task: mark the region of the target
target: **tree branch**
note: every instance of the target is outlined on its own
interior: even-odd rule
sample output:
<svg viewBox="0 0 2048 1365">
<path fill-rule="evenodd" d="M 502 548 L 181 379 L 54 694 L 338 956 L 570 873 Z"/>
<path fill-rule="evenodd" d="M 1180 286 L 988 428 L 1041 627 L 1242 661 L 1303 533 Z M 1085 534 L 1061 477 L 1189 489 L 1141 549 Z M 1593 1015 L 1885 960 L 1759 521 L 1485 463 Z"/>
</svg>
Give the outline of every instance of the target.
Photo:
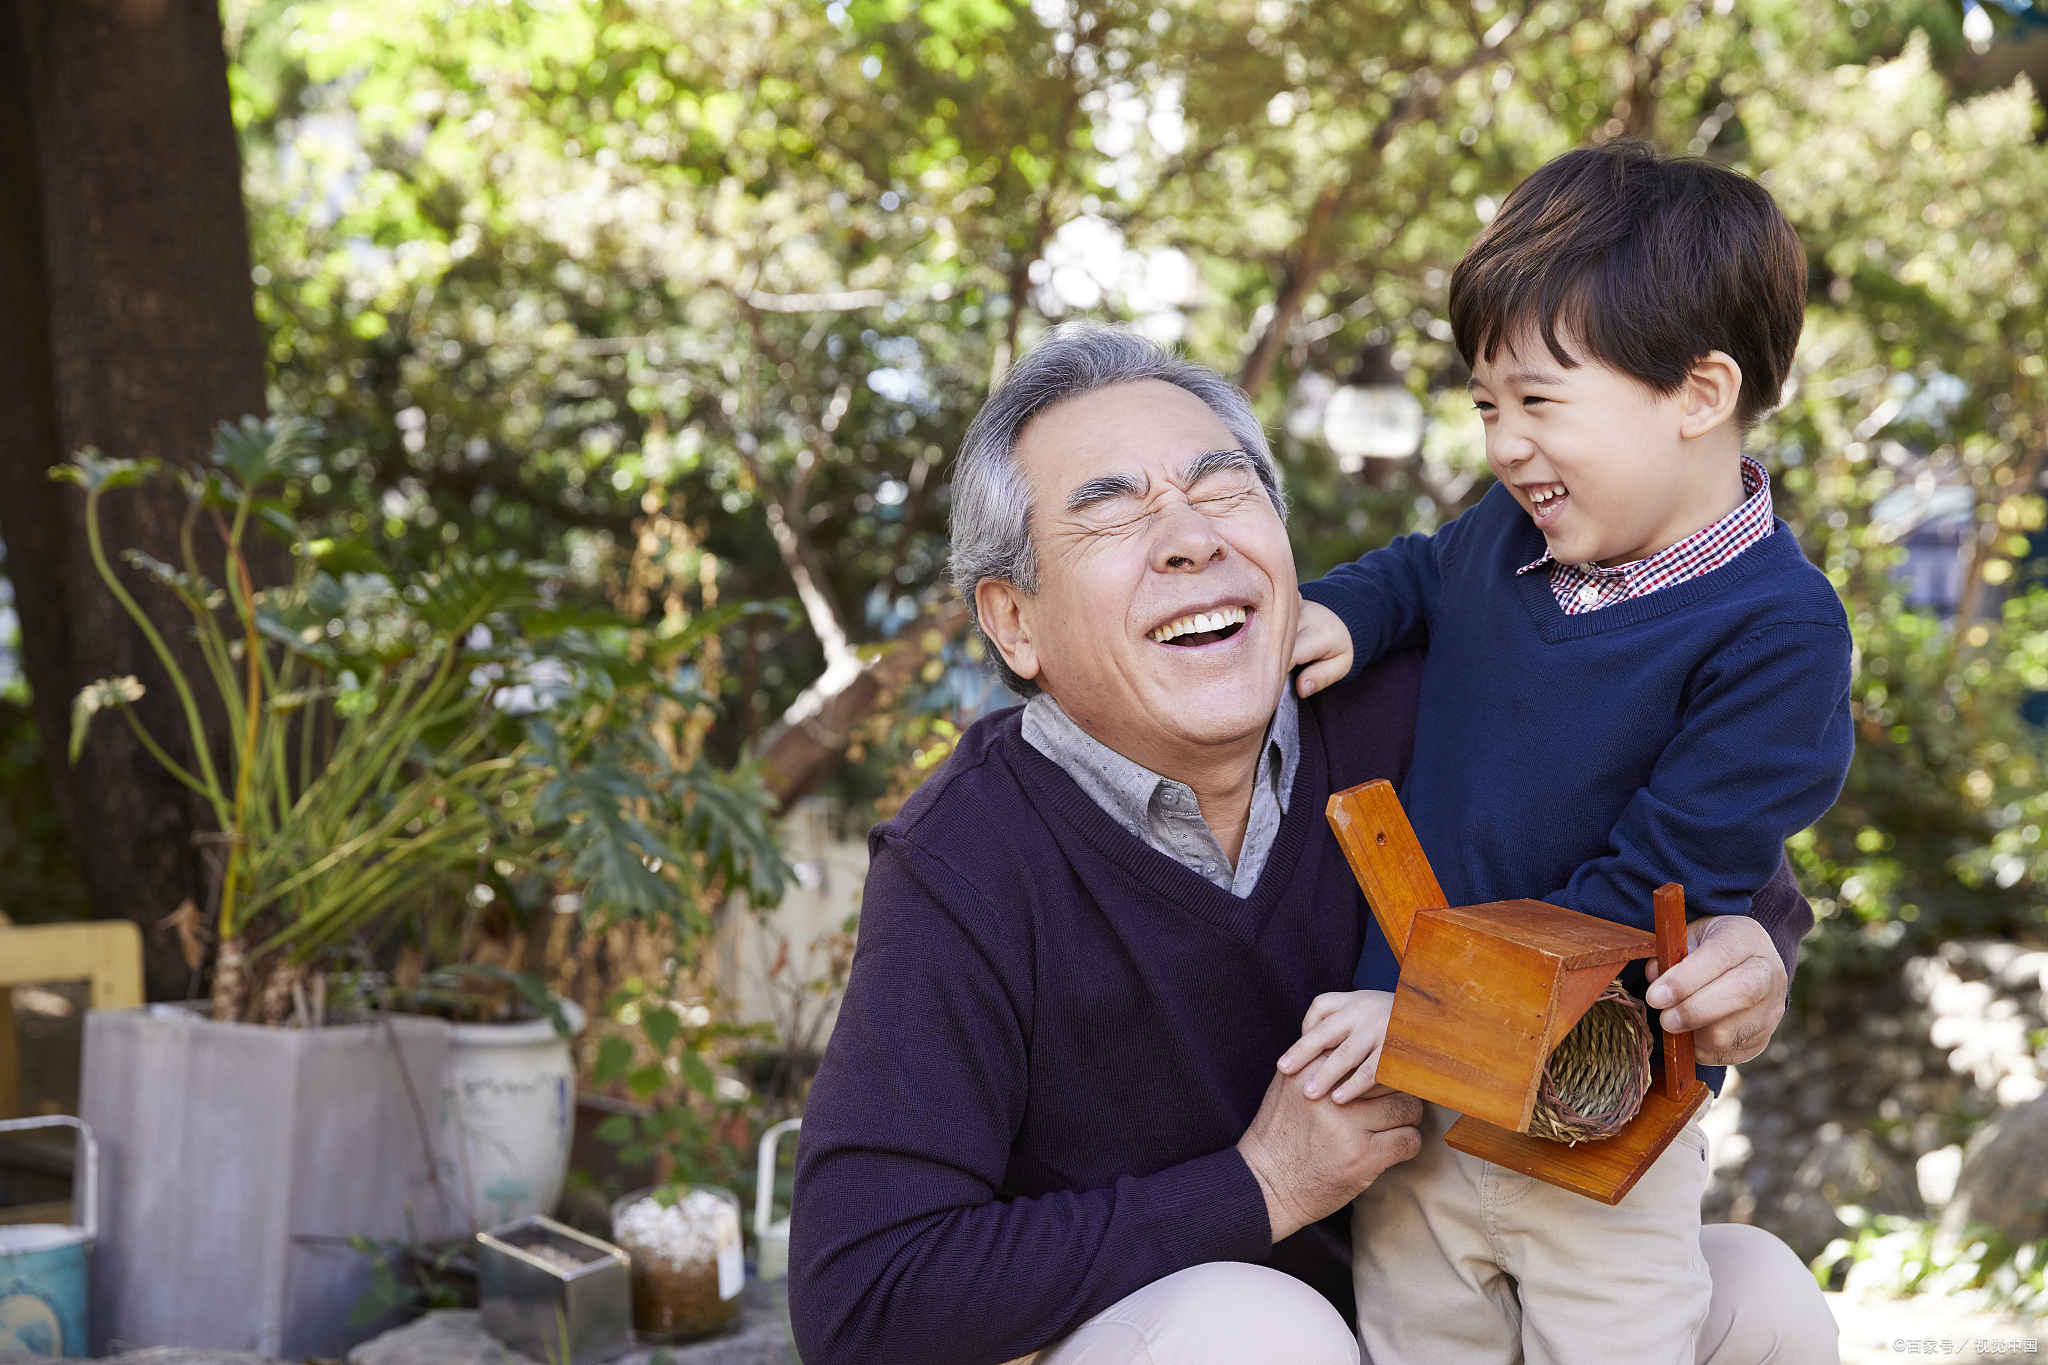
<svg viewBox="0 0 2048 1365">
<path fill-rule="evenodd" d="M 815 788 L 850 743 L 855 727 L 908 683 L 966 625 L 966 606 L 950 594 L 946 600 L 930 607 L 899 630 L 890 643 L 865 661 L 854 655 L 829 666 L 823 675 L 802 693 L 765 734 L 757 750 L 766 784 L 782 811 Z"/>
<path fill-rule="evenodd" d="M 1370 138 L 1363 153 L 1318 194 L 1287 267 L 1269 319 L 1239 372 L 1237 384 L 1255 399 L 1263 389 L 1321 269 L 1329 227 L 1349 205 L 1356 187 L 1367 182 L 1377 169 L 1392 138 L 1405 125 L 1432 116 L 1442 93 L 1483 62 L 1507 56 L 1507 41 L 1519 30 L 1528 10 L 1526 6 L 1479 36 L 1471 55 L 1439 76 L 1424 67 L 1411 73 L 1408 82 Z"/>
</svg>

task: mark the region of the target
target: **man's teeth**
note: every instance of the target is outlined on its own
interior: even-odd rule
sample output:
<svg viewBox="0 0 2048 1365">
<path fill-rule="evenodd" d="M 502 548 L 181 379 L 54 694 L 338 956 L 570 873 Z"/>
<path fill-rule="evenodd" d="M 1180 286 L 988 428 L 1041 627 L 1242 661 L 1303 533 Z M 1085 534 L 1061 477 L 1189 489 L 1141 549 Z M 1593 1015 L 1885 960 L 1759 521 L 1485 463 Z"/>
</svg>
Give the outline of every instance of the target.
<svg viewBox="0 0 2048 1365">
<path fill-rule="evenodd" d="M 1565 495 L 1566 490 L 1559 486 L 1551 486 L 1546 488 L 1532 492 L 1530 496 L 1533 505 L 1540 507 L 1557 498 Z"/>
<path fill-rule="evenodd" d="M 1149 636 L 1156 642 L 1164 643 L 1186 634 L 1220 631 L 1232 625 L 1245 623 L 1248 618 L 1246 609 L 1239 607 L 1225 607 L 1212 612 L 1191 614 L 1155 629 Z"/>
</svg>

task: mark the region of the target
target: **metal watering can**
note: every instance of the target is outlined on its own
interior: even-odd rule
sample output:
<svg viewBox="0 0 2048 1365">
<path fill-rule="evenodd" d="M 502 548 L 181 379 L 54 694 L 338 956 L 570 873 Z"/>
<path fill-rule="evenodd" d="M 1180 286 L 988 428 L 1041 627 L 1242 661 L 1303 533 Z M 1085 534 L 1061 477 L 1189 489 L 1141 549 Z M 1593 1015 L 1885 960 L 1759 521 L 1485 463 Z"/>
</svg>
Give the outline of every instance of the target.
<svg viewBox="0 0 2048 1365">
<path fill-rule="evenodd" d="M 73 1116 L 51 1116 L 0 1121 L 0 1133 L 50 1127 L 69 1127 L 77 1131 L 82 1156 L 73 1179 L 73 1213 L 80 1223 L 0 1225 L 0 1353 L 19 1351 L 48 1356 L 87 1356 L 89 1248 L 97 1233 L 97 1145 L 90 1127 Z"/>
<path fill-rule="evenodd" d="M 757 1187 L 754 1224 L 757 1243 L 758 1278 L 764 1282 L 787 1279 L 790 1217 L 772 1220 L 773 1211 L 777 1145 L 782 1135 L 800 1130 L 801 1119 L 792 1119 L 775 1124 L 765 1131 L 759 1143 L 757 1169 Z"/>
</svg>

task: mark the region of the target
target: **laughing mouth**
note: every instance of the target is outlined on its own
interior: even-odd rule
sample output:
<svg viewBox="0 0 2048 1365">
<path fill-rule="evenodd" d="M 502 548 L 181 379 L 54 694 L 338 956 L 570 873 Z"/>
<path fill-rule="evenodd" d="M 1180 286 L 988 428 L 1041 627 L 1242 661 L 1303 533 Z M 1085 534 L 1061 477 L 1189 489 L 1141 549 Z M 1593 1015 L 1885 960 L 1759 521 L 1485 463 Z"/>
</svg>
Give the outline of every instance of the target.
<svg viewBox="0 0 2048 1365">
<path fill-rule="evenodd" d="M 1156 628 L 1148 634 L 1154 642 L 1182 647 L 1201 646 L 1230 638 L 1240 631 L 1249 618 L 1245 607 L 1229 606 L 1207 612 L 1193 613 Z"/>
<path fill-rule="evenodd" d="M 1558 482 L 1527 486 L 1524 490 L 1529 500 L 1532 515 L 1539 525 L 1545 524 L 1554 519 L 1566 504 L 1569 497 L 1568 490 Z"/>
</svg>

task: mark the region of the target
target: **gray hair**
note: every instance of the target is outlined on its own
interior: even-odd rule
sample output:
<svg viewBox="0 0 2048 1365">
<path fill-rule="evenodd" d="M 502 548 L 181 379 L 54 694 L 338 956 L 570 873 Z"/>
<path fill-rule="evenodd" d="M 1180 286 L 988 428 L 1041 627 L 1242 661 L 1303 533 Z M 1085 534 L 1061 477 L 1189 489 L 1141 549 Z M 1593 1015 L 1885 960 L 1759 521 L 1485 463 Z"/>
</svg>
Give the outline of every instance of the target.
<svg viewBox="0 0 2048 1365">
<path fill-rule="evenodd" d="M 1164 381 L 1195 395 L 1219 417 L 1243 451 L 1251 456 L 1259 478 L 1283 522 L 1287 513 L 1280 477 L 1262 428 L 1245 393 L 1211 369 L 1183 358 L 1133 331 L 1097 324 L 1071 323 L 1057 326 L 1012 367 L 970 422 L 951 480 L 950 577 L 985 640 L 974 596 L 980 580 L 995 579 L 1033 595 L 1038 589 L 1038 569 L 1030 525 L 1033 509 L 1030 489 L 1015 460 L 1015 445 L 1029 421 L 1053 406 L 1106 387 L 1148 379 Z M 1039 692 L 1038 684 L 1015 675 L 990 640 L 988 653 L 1004 685 L 1020 697 Z"/>
</svg>

